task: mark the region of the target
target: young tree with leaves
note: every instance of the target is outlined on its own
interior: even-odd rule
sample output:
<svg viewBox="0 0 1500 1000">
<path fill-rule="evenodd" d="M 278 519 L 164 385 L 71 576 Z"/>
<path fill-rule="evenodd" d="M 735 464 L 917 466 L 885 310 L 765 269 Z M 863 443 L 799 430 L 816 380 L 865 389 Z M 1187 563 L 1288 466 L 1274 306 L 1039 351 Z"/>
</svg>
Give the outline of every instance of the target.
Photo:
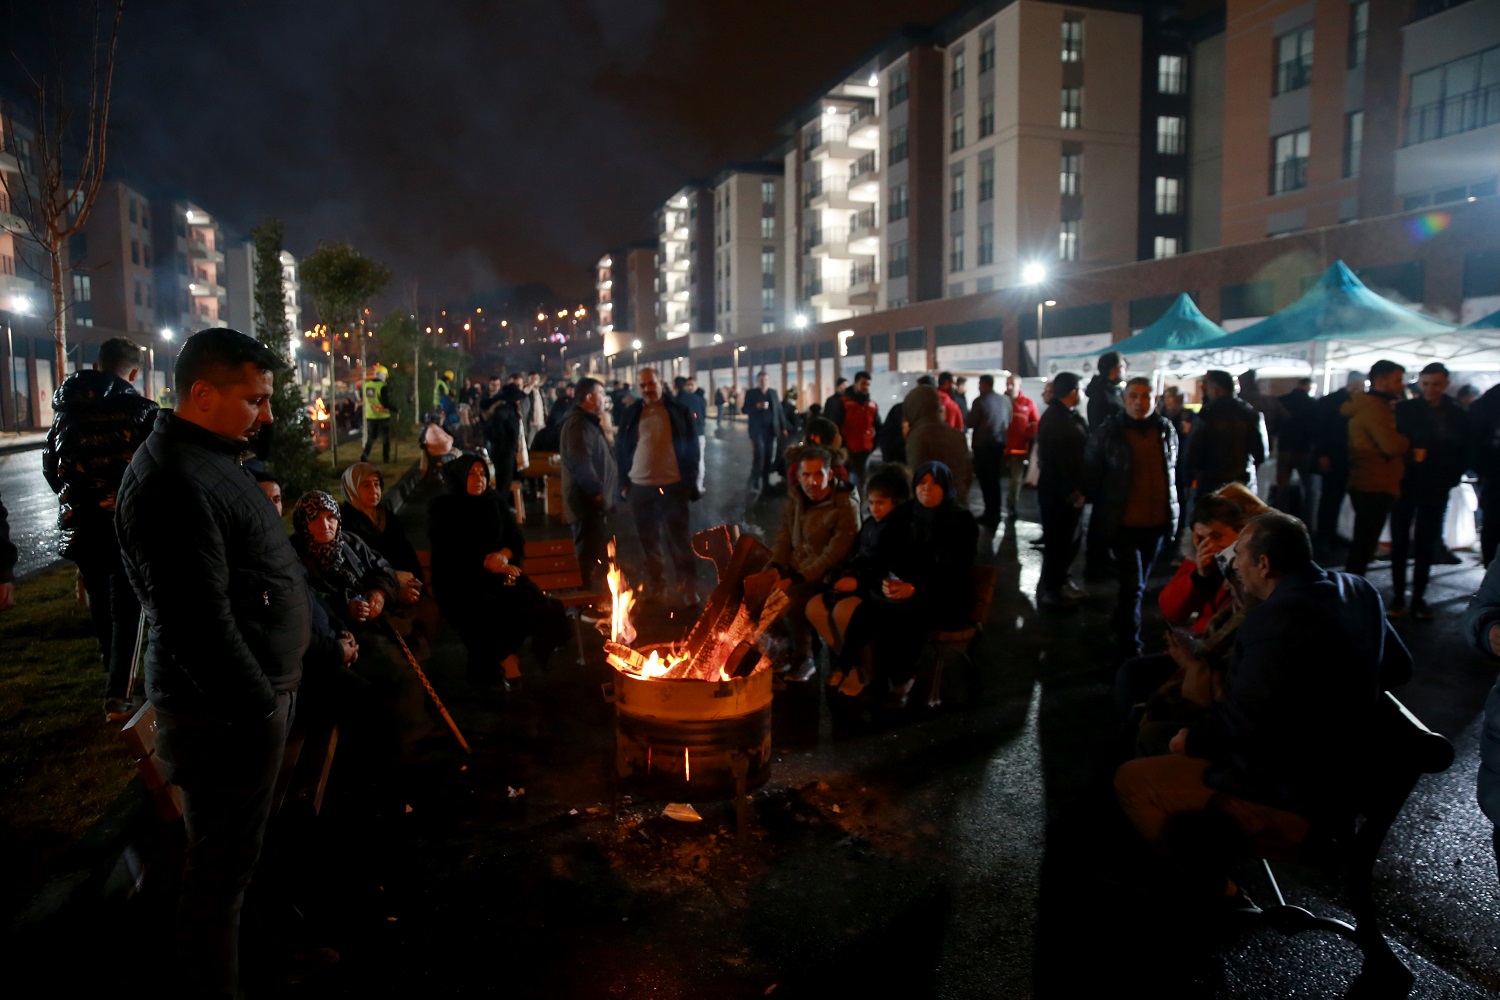
<svg viewBox="0 0 1500 1000">
<path fill-rule="evenodd" d="M 311 436 L 311 427 L 303 397 L 296 380 L 295 362 L 290 347 L 292 333 L 287 324 L 281 261 L 283 230 L 281 220 L 272 218 L 264 221 L 252 231 L 255 259 L 254 282 L 254 307 L 255 337 L 265 346 L 293 362 L 293 368 L 275 374 L 272 403 L 273 422 L 267 463 L 280 481 L 285 495 L 295 497 L 317 485 L 316 452 Z"/>
</svg>

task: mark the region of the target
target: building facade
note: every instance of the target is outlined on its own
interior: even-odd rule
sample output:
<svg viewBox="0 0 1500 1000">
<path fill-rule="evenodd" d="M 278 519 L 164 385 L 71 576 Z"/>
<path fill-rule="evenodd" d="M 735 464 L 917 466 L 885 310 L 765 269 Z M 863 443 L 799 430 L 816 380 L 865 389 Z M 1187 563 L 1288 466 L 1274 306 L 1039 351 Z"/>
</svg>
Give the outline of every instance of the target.
<svg viewBox="0 0 1500 1000">
<path fill-rule="evenodd" d="M 223 285 L 225 261 L 223 236 L 215 219 L 200 207 L 184 199 L 156 202 L 152 224 L 156 248 L 156 312 L 159 323 L 183 335 L 228 323 L 227 288 Z"/>
<path fill-rule="evenodd" d="M 692 333 L 713 330 L 715 294 L 713 245 L 713 200 L 711 191 L 704 183 L 695 181 L 681 188 L 657 211 L 658 245 L 656 268 L 656 336 L 662 339 L 675 339 Z"/>
<path fill-rule="evenodd" d="M 139 191 L 120 181 L 105 181 L 101 186 L 82 230 L 70 243 L 69 260 L 75 269 L 70 282 L 75 324 L 97 325 L 154 337 L 157 331 L 154 246 L 151 203 Z"/>
<path fill-rule="evenodd" d="M 787 306 L 783 279 L 784 250 L 779 238 L 784 231 L 783 166 L 779 162 L 733 164 L 721 172 L 712 182 L 714 246 L 715 319 L 712 331 L 726 336 L 773 331 L 784 326 Z"/>
<path fill-rule="evenodd" d="M 223 284 L 226 290 L 225 306 L 227 323 L 231 328 L 256 336 L 258 311 L 255 300 L 256 270 L 258 255 L 253 241 L 244 240 L 230 244 L 224 248 Z M 289 335 L 300 338 L 302 330 L 297 258 L 284 249 L 279 256 L 284 316 Z"/>
</svg>

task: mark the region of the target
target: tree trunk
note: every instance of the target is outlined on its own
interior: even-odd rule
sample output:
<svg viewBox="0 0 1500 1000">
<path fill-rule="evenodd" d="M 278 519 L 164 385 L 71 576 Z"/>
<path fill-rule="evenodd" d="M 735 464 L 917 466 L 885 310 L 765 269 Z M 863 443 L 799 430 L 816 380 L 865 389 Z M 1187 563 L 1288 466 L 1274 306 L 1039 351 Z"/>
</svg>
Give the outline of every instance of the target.
<svg viewBox="0 0 1500 1000">
<path fill-rule="evenodd" d="M 63 274 L 60 246 L 46 248 L 49 252 L 52 276 L 53 328 L 55 351 L 54 389 L 60 385 L 66 373 L 66 359 L 67 347 Z"/>
</svg>

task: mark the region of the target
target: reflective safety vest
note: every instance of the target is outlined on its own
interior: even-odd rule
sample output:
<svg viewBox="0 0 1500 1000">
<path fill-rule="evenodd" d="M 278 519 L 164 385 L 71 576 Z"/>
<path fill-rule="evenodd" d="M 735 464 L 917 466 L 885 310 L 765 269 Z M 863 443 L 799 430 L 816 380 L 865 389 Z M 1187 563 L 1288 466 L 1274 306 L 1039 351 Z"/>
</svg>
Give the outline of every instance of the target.
<svg viewBox="0 0 1500 1000">
<path fill-rule="evenodd" d="M 380 396 L 384 383 L 375 379 L 369 379 L 362 384 L 363 414 L 366 420 L 382 420 L 390 418 L 391 413 L 381 401 Z"/>
<path fill-rule="evenodd" d="M 433 396 L 433 407 L 436 408 L 441 406 L 442 397 L 451 395 L 451 389 L 448 383 L 440 377 L 435 382 Z"/>
</svg>

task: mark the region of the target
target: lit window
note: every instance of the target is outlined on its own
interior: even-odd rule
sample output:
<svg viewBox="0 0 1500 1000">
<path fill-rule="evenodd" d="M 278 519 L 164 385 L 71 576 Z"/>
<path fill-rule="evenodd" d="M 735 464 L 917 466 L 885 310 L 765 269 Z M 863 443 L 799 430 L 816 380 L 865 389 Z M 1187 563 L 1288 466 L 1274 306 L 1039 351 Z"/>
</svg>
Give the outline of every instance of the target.
<svg viewBox="0 0 1500 1000">
<path fill-rule="evenodd" d="M 958 90 L 963 87 L 965 79 L 965 53 L 961 50 L 953 53 L 952 57 L 951 90 Z"/>
<path fill-rule="evenodd" d="M 954 212 L 963 210 L 965 203 L 965 176 L 963 171 L 952 175 L 952 186 L 950 196 L 950 210 Z"/>
<path fill-rule="evenodd" d="M 1176 95 L 1185 93 L 1185 57 L 1178 55 L 1160 55 L 1158 59 L 1158 91 L 1163 94 Z"/>
<path fill-rule="evenodd" d="M 993 97 L 986 97 L 981 99 L 980 105 L 979 134 L 981 138 L 992 135 L 995 129 L 995 102 Z"/>
<path fill-rule="evenodd" d="M 1307 128 L 1277 136 L 1273 141 L 1273 158 L 1271 182 L 1271 194 L 1277 194 L 1304 188 L 1306 184 L 1306 169 L 1310 146 L 1310 133 Z"/>
<path fill-rule="evenodd" d="M 1081 128 L 1081 87 L 1063 87 L 1061 93 L 1061 109 L 1060 126 L 1064 128 Z"/>
<path fill-rule="evenodd" d="M 1273 95 L 1297 90 L 1310 84 L 1313 61 L 1313 46 L 1314 32 L 1311 25 L 1280 36 L 1276 40 L 1276 63 Z"/>
<path fill-rule="evenodd" d="M 1063 220 L 1060 225 L 1059 240 L 1059 261 L 1074 261 L 1078 259 L 1079 247 L 1079 224 L 1077 220 Z"/>
<path fill-rule="evenodd" d="M 979 73 L 983 73 L 993 70 L 995 66 L 996 46 L 995 32 L 991 31 L 981 37 L 981 46 L 979 60 Z"/>
<path fill-rule="evenodd" d="M 952 117 L 951 142 L 951 150 L 956 151 L 962 149 L 965 144 L 965 125 L 963 112 L 957 112 Z"/>
<path fill-rule="evenodd" d="M 761 221 L 761 239 L 769 239 L 775 237 L 775 217 L 762 217 Z"/>
<path fill-rule="evenodd" d="M 993 238 L 994 228 L 993 224 L 984 224 L 979 227 L 977 253 L 977 264 L 981 266 L 992 264 L 994 256 L 994 245 Z"/>
<path fill-rule="evenodd" d="M 1175 256 L 1179 253 L 1179 239 L 1172 237 L 1156 236 L 1154 240 L 1154 257 L 1158 259 Z"/>
<path fill-rule="evenodd" d="M 1181 212 L 1181 182 L 1179 178 L 1159 176 L 1155 180 L 1155 201 L 1156 215 L 1175 215 Z"/>
<path fill-rule="evenodd" d="M 1067 196 L 1075 196 L 1080 195 L 1081 153 L 1063 153 L 1061 159 L 1060 182 L 1060 194 Z"/>
<path fill-rule="evenodd" d="M 1184 151 L 1184 119 L 1177 116 L 1157 116 L 1157 153 L 1164 155 L 1181 155 Z"/>
<path fill-rule="evenodd" d="M 952 237 L 952 241 L 950 253 L 950 271 L 955 272 L 961 271 L 965 268 L 964 257 L 964 233 L 955 233 Z"/>
<path fill-rule="evenodd" d="M 1083 42 L 1083 23 L 1081 19 L 1069 17 L 1061 21 L 1062 35 L 1062 62 L 1081 62 Z"/>
</svg>

